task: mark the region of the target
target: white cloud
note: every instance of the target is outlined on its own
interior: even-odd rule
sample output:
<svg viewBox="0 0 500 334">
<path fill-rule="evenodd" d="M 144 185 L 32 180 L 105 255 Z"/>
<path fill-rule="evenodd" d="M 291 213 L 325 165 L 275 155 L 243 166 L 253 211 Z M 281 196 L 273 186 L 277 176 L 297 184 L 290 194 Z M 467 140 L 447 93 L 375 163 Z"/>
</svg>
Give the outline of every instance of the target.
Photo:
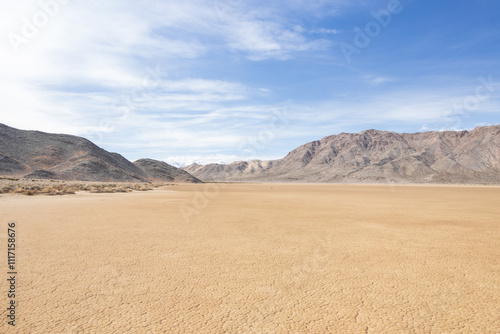
<svg viewBox="0 0 500 334">
<path fill-rule="evenodd" d="M 7 38 L 2 38 L 0 45 L 0 98 L 3 110 L 10 110 L 1 120 L 14 126 L 80 134 L 99 128 L 99 121 L 116 112 L 113 108 L 134 89 L 141 89 L 148 68 L 160 63 L 163 67 L 159 85 L 147 91 L 148 98 L 133 104 L 134 109 L 165 110 L 169 112 L 189 110 L 220 110 L 227 102 L 244 100 L 259 88 L 251 90 L 240 83 L 193 77 L 180 77 L 176 75 L 177 67 L 187 59 L 205 56 L 210 50 L 223 48 L 228 51 L 240 53 L 249 59 L 288 58 L 293 53 L 322 47 L 322 40 L 309 40 L 288 26 L 286 19 L 277 17 L 272 9 L 249 10 L 248 4 L 241 2 L 223 2 L 222 10 L 211 2 L 196 0 L 182 2 L 145 0 L 140 2 L 111 0 L 105 2 L 95 1 L 60 3 L 49 16 L 37 0 L 3 4 L 0 20 L 0 30 L 22 36 L 24 24 L 40 13 L 48 17 L 48 24 L 37 28 L 37 33 L 19 46 L 19 53 L 15 53 Z"/>
<path fill-rule="evenodd" d="M 366 75 L 364 79 L 368 84 L 377 86 L 378 85 L 387 83 L 395 81 L 395 79 L 387 77 L 381 76 Z"/>
<path fill-rule="evenodd" d="M 325 40 L 317 40 L 309 41 L 304 37 L 302 33 L 298 32 L 292 27 L 288 29 L 279 24 L 272 22 L 253 21 L 249 20 L 235 23 L 233 25 L 232 33 L 229 37 L 229 45 L 233 50 L 248 52 L 250 59 L 259 60 L 270 58 L 284 59 L 289 58 L 291 53 L 312 50 L 326 49 L 330 43 Z"/>
<path fill-rule="evenodd" d="M 195 163 L 202 165 L 213 163 L 217 163 L 224 164 L 235 161 L 242 160 L 244 159 L 236 155 L 218 154 L 211 154 L 207 155 L 192 155 L 174 156 L 168 157 L 162 160 L 169 164 L 178 167 L 184 167 L 189 165 Z"/>
<path fill-rule="evenodd" d="M 321 28 L 317 29 L 313 29 L 309 31 L 310 33 L 327 34 L 338 34 L 342 33 L 342 31 L 337 29 L 330 29 Z"/>
<path fill-rule="evenodd" d="M 209 68 L 205 60 L 222 53 L 239 62 L 288 59 L 310 53 L 315 56 L 331 43 L 314 34 L 334 35 L 341 32 L 333 27 L 309 29 L 287 15 L 292 12 L 302 12 L 314 17 L 337 15 L 350 6 L 358 5 L 363 1 L 331 0 L 310 1 L 290 0 L 278 3 L 215 0 L 164 1 L 144 0 L 71 1 L 60 7 L 47 23 L 15 53 L 5 33 L 22 34 L 24 18 L 30 20 L 42 9 L 36 0 L 3 3 L 0 20 L 0 103 L 3 111 L 0 121 L 19 128 L 84 135 L 107 147 L 143 153 L 155 149 L 153 159 L 172 155 L 169 161 L 182 163 L 231 161 L 244 158 L 244 153 L 238 152 L 241 143 L 267 130 L 273 113 L 283 108 L 276 102 L 284 91 L 278 84 L 269 89 L 256 79 L 253 84 L 235 81 L 225 68 Z M 383 124 L 387 122 L 432 123 L 449 119 L 454 104 L 462 102 L 467 95 L 474 94 L 474 87 L 463 90 L 463 94 L 443 89 L 397 90 L 378 95 L 348 96 L 342 99 L 307 103 L 295 102 L 288 105 L 289 124 L 272 133 L 274 142 L 299 136 L 329 134 L 342 126 Z M 396 79 L 382 74 L 374 75 L 358 72 L 359 86 L 375 89 Z M 498 112 L 499 103 L 492 98 L 481 102 L 480 112 Z M 266 154 L 265 148 L 257 153 Z"/>
</svg>

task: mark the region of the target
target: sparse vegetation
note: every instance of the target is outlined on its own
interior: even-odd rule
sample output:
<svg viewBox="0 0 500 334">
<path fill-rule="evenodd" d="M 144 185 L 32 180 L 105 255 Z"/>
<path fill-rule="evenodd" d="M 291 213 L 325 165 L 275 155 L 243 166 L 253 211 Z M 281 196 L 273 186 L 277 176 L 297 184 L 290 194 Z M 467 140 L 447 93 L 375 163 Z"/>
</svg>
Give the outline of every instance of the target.
<svg viewBox="0 0 500 334">
<path fill-rule="evenodd" d="M 136 191 L 148 191 L 163 186 L 170 185 L 172 184 L 150 183 L 104 183 L 82 183 L 62 182 L 60 183 L 53 180 L 49 183 L 39 180 L 31 180 L 31 182 L 19 182 L 19 180 L 15 179 L 0 178 L 0 179 L 12 181 L 14 182 L 3 185 L 0 184 L 0 194 L 6 194 L 11 193 L 22 194 L 30 196 L 37 195 L 47 195 L 51 196 L 56 195 L 66 195 L 75 194 L 78 192 L 101 193 L 126 193 Z"/>
<path fill-rule="evenodd" d="M 0 180 L 4 180 L 15 181 L 19 181 L 19 179 L 17 178 L 1 177 L 0 176 Z"/>
</svg>

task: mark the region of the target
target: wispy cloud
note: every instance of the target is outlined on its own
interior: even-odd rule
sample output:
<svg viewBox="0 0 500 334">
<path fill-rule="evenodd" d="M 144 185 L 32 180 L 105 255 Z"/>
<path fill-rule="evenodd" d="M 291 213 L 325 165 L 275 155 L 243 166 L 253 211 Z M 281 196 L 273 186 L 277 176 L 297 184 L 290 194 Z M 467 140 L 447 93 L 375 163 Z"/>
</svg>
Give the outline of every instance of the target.
<svg viewBox="0 0 500 334">
<path fill-rule="evenodd" d="M 249 10 L 243 3 L 233 8 L 232 16 L 221 16 L 211 4 L 204 1 L 166 2 L 150 1 L 114 1 L 104 2 L 88 1 L 84 3 L 72 2 L 60 7 L 47 26 L 39 29 L 38 34 L 27 43 L 19 46 L 20 52 L 16 53 L 7 40 L 3 38 L 0 74 L 1 97 L 4 108 L 17 111 L 3 120 L 19 127 L 39 128 L 47 131 L 64 130 L 79 134 L 93 127 L 84 115 L 99 113 L 117 103 L 118 96 L 142 85 L 147 67 L 161 64 L 165 71 L 162 75 L 160 86 L 153 90 L 141 107 L 159 110 L 171 110 L 183 105 L 182 109 L 200 109 L 196 103 L 221 103 L 244 99 L 248 93 L 242 83 L 193 77 L 179 77 L 178 66 L 190 58 L 198 58 L 222 47 L 231 52 L 238 52 L 249 59 L 260 60 L 271 58 L 285 59 L 292 53 L 310 50 L 321 47 L 322 41 L 309 40 L 289 27 L 284 19 L 273 20 L 273 14 Z M 37 1 L 21 4 L 13 3 L 5 4 L 1 15 L 3 31 L 22 35 L 23 22 L 32 20 L 34 14 L 44 12 Z"/>
<path fill-rule="evenodd" d="M 320 28 L 316 29 L 312 29 L 307 32 L 313 33 L 320 34 L 341 34 L 342 32 L 341 30 L 335 29 Z"/>
<path fill-rule="evenodd" d="M 162 160 L 170 164 L 179 167 L 183 167 L 195 163 L 202 165 L 211 163 L 215 163 L 224 164 L 240 160 L 240 157 L 236 155 L 218 154 L 210 154 L 206 155 L 191 155 L 171 156 Z"/>
<path fill-rule="evenodd" d="M 4 3 L 0 15 L 0 101 L 3 112 L 0 121 L 21 128 L 83 135 L 108 149 L 122 152 L 130 159 L 148 157 L 188 163 L 196 160 L 209 162 L 244 157 L 241 148 L 242 143 L 269 137 L 269 125 L 275 113 L 286 107 L 289 123 L 273 133 L 265 145 L 259 145 L 259 156 L 276 159 L 303 142 L 336 132 L 361 130 L 367 127 L 416 128 L 441 128 L 458 127 L 455 106 L 474 93 L 477 77 L 489 75 L 498 65 L 496 58 L 472 57 L 443 62 L 430 59 L 415 61 L 401 52 L 422 55 L 428 50 L 435 50 L 443 38 L 450 38 L 445 33 L 419 38 L 406 34 L 398 35 L 404 20 L 395 20 L 358 60 L 348 67 L 335 46 L 347 31 L 372 19 L 369 12 L 387 7 L 387 1 L 306 0 L 288 0 L 281 2 L 144 0 L 139 2 L 111 0 L 62 3 L 45 24 L 15 49 L 6 34 L 23 35 L 26 24 L 33 24 L 33 16 L 45 10 L 37 0 Z M 497 35 L 484 33 L 464 44 L 458 38 L 448 44 L 454 58 L 458 50 L 472 50 L 471 46 L 483 45 L 482 54 L 490 50 Z M 473 120 L 476 115 L 498 115 L 500 86 L 480 103 L 476 109 L 467 111 Z M 496 83 L 500 74 L 492 73 Z M 493 42 L 484 47 L 489 37 Z M 404 15 L 412 15 L 409 8 Z"/>
</svg>

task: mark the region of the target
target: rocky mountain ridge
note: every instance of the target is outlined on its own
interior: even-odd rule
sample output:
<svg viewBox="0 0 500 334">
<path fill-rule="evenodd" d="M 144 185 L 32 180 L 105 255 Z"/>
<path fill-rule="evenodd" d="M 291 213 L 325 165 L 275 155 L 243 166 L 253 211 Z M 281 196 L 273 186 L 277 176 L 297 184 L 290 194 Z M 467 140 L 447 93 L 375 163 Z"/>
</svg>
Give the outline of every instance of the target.
<svg viewBox="0 0 500 334">
<path fill-rule="evenodd" d="M 328 136 L 301 146 L 292 151 L 282 159 L 267 161 L 242 161 L 225 164 L 192 165 L 182 168 L 203 181 L 322 182 L 355 183 L 431 183 L 486 184 L 500 184 L 500 125 L 475 128 L 471 131 L 453 131 L 410 133 L 398 133 L 389 131 L 367 130 L 357 134 L 349 133 Z"/>
<path fill-rule="evenodd" d="M 21 130 L 0 124 L 0 175 L 22 177 L 36 179 L 52 179 L 90 181 L 148 182 L 152 181 L 163 182 L 202 182 L 184 171 L 169 165 L 163 162 L 150 159 L 142 159 L 133 163 L 117 153 L 111 153 L 99 147 L 86 139 L 76 136 L 61 134 L 53 134 L 36 131 Z"/>
</svg>

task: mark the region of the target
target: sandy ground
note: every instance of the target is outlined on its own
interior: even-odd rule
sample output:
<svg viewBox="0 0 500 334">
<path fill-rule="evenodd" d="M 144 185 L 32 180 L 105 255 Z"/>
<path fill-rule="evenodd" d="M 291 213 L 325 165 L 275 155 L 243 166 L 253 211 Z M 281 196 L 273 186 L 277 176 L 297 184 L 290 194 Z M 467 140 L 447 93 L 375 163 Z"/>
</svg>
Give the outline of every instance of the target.
<svg viewBox="0 0 500 334">
<path fill-rule="evenodd" d="M 283 185 L 277 184 L 227 185 L 208 184 L 204 185 L 178 185 L 147 192 L 108 194 L 81 193 L 60 197 L 10 195 L 0 195 L 1 228 L 1 313 L 0 333 L 450 333 L 500 333 L 500 187 L 315 185 Z M 6 256 L 7 224 L 10 220 L 17 223 L 16 328 L 7 325 L 7 271 Z"/>
</svg>

